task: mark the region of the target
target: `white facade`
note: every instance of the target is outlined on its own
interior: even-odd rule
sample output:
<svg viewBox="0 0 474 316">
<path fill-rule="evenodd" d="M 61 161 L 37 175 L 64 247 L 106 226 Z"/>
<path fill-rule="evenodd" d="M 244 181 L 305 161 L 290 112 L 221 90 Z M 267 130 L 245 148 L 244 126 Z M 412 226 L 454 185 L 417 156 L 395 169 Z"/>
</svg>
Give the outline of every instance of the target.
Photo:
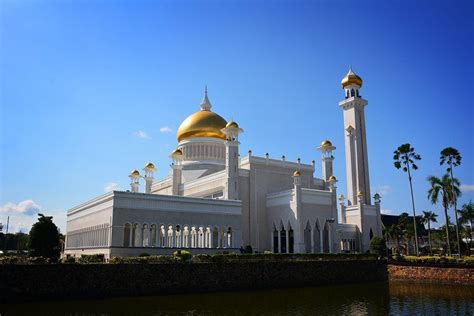
<svg viewBox="0 0 474 316">
<path fill-rule="evenodd" d="M 299 160 L 295 162 L 288 161 L 283 157 L 276 159 L 254 156 L 250 150 L 244 158 L 239 155 L 239 134 L 243 132 L 235 122 L 227 122 L 213 112 L 206 92 L 200 110 L 185 120 L 178 131 L 178 146 L 171 156 L 173 163 L 169 175 L 162 180 L 153 180 L 154 165 L 149 163 L 144 170 L 144 193 L 139 193 L 141 176 L 134 170 L 131 175 L 131 190 L 126 192 L 113 191 L 69 210 L 67 216 L 66 255 L 75 255 L 101 253 L 107 257 L 137 255 L 141 253 L 156 254 L 170 253 L 178 249 L 187 249 L 195 253 L 203 253 L 221 251 L 235 251 L 249 243 L 255 251 L 309 253 L 314 252 L 367 251 L 371 236 L 381 236 L 380 200 L 378 195 L 374 205 L 371 204 L 364 111 L 367 101 L 359 97 L 360 84 L 344 84 L 351 72 L 342 80 L 347 98 L 339 103 L 343 111 L 345 130 L 347 189 L 347 206 L 344 196 L 337 197 L 336 182 L 333 172 L 333 145 L 328 141 L 324 141 L 319 148 L 322 154 L 322 178 L 314 177 L 315 163 L 305 164 Z M 341 220 L 338 215 L 338 204 L 341 212 Z"/>
</svg>

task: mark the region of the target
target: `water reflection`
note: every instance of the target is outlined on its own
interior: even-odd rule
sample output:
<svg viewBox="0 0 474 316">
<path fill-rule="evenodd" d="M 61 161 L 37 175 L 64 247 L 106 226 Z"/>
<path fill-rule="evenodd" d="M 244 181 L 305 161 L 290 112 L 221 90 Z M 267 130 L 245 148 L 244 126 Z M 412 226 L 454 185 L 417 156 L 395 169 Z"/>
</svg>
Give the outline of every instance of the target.
<svg viewBox="0 0 474 316">
<path fill-rule="evenodd" d="M 372 283 L 364 284 L 310 288 L 273 290 L 162 296 L 154 297 L 122 298 L 102 300 L 52 302 L 9 305 L 0 306 L 1 315 L 69 315 L 80 316 L 139 315 L 294 315 L 386 315 L 415 314 L 458 315 L 474 314 L 474 287 L 458 286 L 444 286 L 409 283 Z"/>
</svg>

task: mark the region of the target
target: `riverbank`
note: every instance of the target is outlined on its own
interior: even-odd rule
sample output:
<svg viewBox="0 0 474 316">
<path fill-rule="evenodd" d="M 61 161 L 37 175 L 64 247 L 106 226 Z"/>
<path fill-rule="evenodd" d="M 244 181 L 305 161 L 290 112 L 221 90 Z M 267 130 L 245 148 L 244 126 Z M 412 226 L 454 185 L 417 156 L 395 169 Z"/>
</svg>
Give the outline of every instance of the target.
<svg viewBox="0 0 474 316">
<path fill-rule="evenodd" d="M 12 264 L 0 265 L 0 303 L 60 299 L 82 299 L 161 295 L 166 294 L 216 292 L 236 290 L 289 288 L 384 281 L 388 279 L 386 262 L 382 260 L 337 260 L 315 261 L 239 261 L 203 263 L 127 264 L 48 264 L 28 265 Z"/>
<path fill-rule="evenodd" d="M 415 281 L 420 282 L 447 284 L 457 284 L 474 286 L 474 267 L 443 267 L 432 265 L 417 265 L 406 263 L 400 263 L 392 264 L 392 263 L 387 266 L 389 281 L 407 281 L 411 282 Z"/>
</svg>

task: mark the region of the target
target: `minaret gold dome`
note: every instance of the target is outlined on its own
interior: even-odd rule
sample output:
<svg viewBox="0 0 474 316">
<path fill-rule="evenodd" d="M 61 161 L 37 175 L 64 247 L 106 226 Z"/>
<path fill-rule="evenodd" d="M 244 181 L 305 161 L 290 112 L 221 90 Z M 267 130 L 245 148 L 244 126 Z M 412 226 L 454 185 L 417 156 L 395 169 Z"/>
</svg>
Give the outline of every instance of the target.
<svg viewBox="0 0 474 316">
<path fill-rule="evenodd" d="M 232 120 L 228 122 L 226 126 L 226 128 L 239 128 L 239 125 L 234 121 Z"/>
<path fill-rule="evenodd" d="M 320 147 L 324 148 L 325 147 L 331 147 L 333 146 L 331 142 L 330 141 L 326 139 L 327 140 L 323 140 L 320 144 Z"/>
<path fill-rule="evenodd" d="M 145 166 L 145 169 L 154 170 L 156 169 L 153 163 L 152 162 L 148 162 Z"/>
<path fill-rule="evenodd" d="M 349 71 L 346 75 L 342 80 L 341 82 L 342 88 L 344 88 L 352 84 L 358 85 L 359 87 L 363 87 L 362 86 L 363 81 L 361 77 L 360 77 L 352 71 L 352 69 L 351 67 Z"/>
<path fill-rule="evenodd" d="M 192 114 L 183 121 L 177 131 L 177 138 L 178 142 L 186 139 L 200 137 L 206 137 L 217 138 L 225 140 L 226 138 L 225 134 L 220 130 L 225 128 L 227 123 L 226 120 L 217 114 L 211 111 L 211 106 L 207 94 L 207 89 L 206 87 L 204 99 L 201 104 L 201 110 Z"/>
<path fill-rule="evenodd" d="M 130 176 L 136 178 L 140 176 L 140 174 L 138 170 L 135 169 L 131 171 Z"/>
<path fill-rule="evenodd" d="M 296 170 L 295 172 L 294 170 L 293 177 L 300 177 L 301 176 L 301 172 L 299 170 Z"/>
</svg>

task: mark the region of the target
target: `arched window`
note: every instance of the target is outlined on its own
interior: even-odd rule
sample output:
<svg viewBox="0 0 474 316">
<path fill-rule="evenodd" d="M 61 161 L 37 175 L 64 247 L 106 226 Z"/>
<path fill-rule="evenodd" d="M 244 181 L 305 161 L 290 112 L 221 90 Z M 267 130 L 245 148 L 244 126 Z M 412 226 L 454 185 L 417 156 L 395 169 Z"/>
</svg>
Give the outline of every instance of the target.
<svg viewBox="0 0 474 316">
<path fill-rule="evenodd" d="M 161 225 L 160 228 L 160 240 L 159 238 L 160 247 L 166 247 L 166 229 L 164 225 Z"/>
<path fill-rule="evenodd" d="M 286 243 L 287 238 L 286 234 L 286 230 L 284 228 L 282 224 L 280 231 L 280 241 L 281 253 L 285 253 L 287 252 Z"/>
<path fill-rule="evenodd" d="M 184 248 L 188 248 L 190 247 L 189 240 L 189 227 L 187 226 L 185 226 L 183 232 L 183 242 L 182 240 L 183 246 Z"/>
<path fill-rule="evenodd" d="M 182 247 L 182 234 L 180 225 L 176 225 L 175 238 L 175 247 L 180 248 Z"/>
<path fill-rule="evenodd" d="M 374 236 L 373 232 L 371 227 L 370 230 L 369 235 L 370 241 Z"/>
<path fill-rule="evenodd" d="M 142 238 L 143 236 L 142 242 L 142 246 L 144 247 L 148 247 L 149 245 L 149 236 L 150 232 L 147 224 L 144 224 L 142 228 Z"/>
<path fill-rule="evenodd" d="M 329 253 L 329 225 L 327 221 L 324 226 L 323 233 L 323 252 L 325 253 Z"/>
<path fill-rule="evenodd" d="M 141 242 L 140 229 L 138 224 L 136 222 L 132 227 L 132 235 L 131 240 L 133 248 L 134 247 L 139 247 L 141 246 Z"/>
<path fill-rule="evenodd" d="M 279 251 L 279 243 L 278 232 L 274 224 L 273 229 L 273 251 L 274 253 L 278 253 Z"/>
<path fill-rule="evenodd" d="M 196 248 L 197 246 L 197 236 L 196 227 L 192 227 L 191 230 L 191 248 Z"/>
<path fill-rule="evenodd" d="M 227 247 L 232 248 L 233 246 L 233 234 L 232 229 L 230 226 L 227 231 L 227 238 L 226 243 L 227 241 Z"/>
<path fill-rule="evenodd" d="M 150 233 L 151 241 L 151 245 L 152 247 L 156 247 L 157 245 L 157 229 L 156 224 L 152 224 L 151 226 Z"/>
<path fill-rule="evenodd" d="M 351 89 L 351 97 L 354 97 L 355 95 L 355 93 L 354 89 Z"/>
<path fill-rule="evenodd" d="M 294 232 L 291 226 L 292 225 L 289 225 L 288 234 L 288 252 L 290 253 L 294 253 Z"/>
<path fill-rule="evenodd" d="M 168 226 L 167 237 L 167 247 L 171 248 L 174 247 L 174 233 L 173 226 L 171 225 Z"/>
<path fill-rule="evenodd" d="M 204 246 L 204 229 L 203 227 L 199 227 L 198 236 L 198 243 L 197 247 L 199 248 L 203 248 Z"/>
<path fill-rule="evenodd" d="M 304 231 L 304 235 L 305 249 L 306 253 L 310 253 L 312 252 L 311 241 L 311 227 L 308 221 Z"/>
<path fill-rule="evenodd" d="M 321 234 L 320 227 L 318 219 L 315 224 L 314 232 L 313 236 L 314 240 L 314 252 L 316 253 L 320 253 L 321 251 Z"/>
<path fill-rule="evenodd" d="M 212 232 L 212 248 L 217 248 L 220 246 L 218 245 L 219 239 L 219 232 L 217 227 L 214 227 L 213 231 Z"/>
<path fill-rule="evenodd" d="M 130 245 L 130 237 L 131 225 L 128 223 L 127 222 L 124 226 L 123 234 L 124 232 L 123 239 L 123 246 L 125 247 L 129 247 Z"/>
</svg>

